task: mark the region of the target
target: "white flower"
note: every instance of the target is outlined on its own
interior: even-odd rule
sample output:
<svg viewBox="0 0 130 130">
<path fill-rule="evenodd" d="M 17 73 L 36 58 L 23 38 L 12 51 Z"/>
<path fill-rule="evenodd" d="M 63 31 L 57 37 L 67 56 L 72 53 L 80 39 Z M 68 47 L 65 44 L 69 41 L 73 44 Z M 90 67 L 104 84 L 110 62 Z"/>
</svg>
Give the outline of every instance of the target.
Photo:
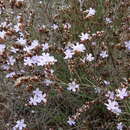
<svg viewBox="0 0 130 130">
<path fill-rule="evenodd" d="M 19 51 L 19 49 L 12 47 L 11 47 L 10 51 L 14 53 L 17 53 L 15 52 Z"/>
<path fill-rule="evenodd" d="M 6 46 L 5 44 L 0 44 L 0 55 L 2 55 L 5 50 Z"/>
<path fill-rule="evenodd" d="M 31 97 L 30 98 L 29 104 L 32 105 L 36 106 L 37 104 L 37 102 L 35 98 Z"/>
<path fill-rule="evenodd" d="M 90 35 L 87 33 L 81 33 L 80 37 L 79 35 L 81 41 L 89 40 L 90 39 Z"/>
<path fill-rule="evenodd" d="M 106 23 L 110 23 L 108 24 L 112 23 L 112 20 L 110 18 L 107 18 L 105 19 Z"/>
<path fill-rule="evenodd" d="M 94 58 L 91 53 L 90 53 L 86 55 L 85 59 L 90 62 L 94 60 Z"/>
<path fill-rule="evenodd" d="M 68 49 L 64 52 L 65 54 L 64 60 L 65 59 L 71 59 L 73 57 L 74 53 L 72 50 L 73 49 Z"/>
<path fill-rule="evenodd" d="M 6 32 L 4 31 L 0 31 L 0 38 L 4 39 L 6 34 Z"/>
<path fill-rule="evenodd" d="M 106 105 L 108 110 L 109 110 L 117 115 L 119 115 L 121 113 L 121 109 L 119 107 L 118 102 L 110 100 L 109 98 L 108 100 L 108 104 L 105 103 L 105 105 Z"/>
<path fill-rule="evenodd" d="M 49 53 L 42 53 L 42 56 L 39 57 L 37 65 L 42 65 L 43 66 L 44 65 L 53 64 L 58 61 L 52 56 L 51 57 Z"/>
<path fill-rule="evenodd" d="M 43 92 L 38 89 L 40 88 L 37 88 L 34 92 L 33 90 L 34 97 L 31 97 L 29 103 L 31 105 L 35 105 L 35 106 L 39 103 L 43 102 L 46 103 L 47 101 L 45 92 L 44 94 L 41 93 Z"/>
<path fill-rule="evenodd" d="M 121 99 L 123 99 L 128 96 L 127 88 L 119 88 L 118 90 L 117 88 L 117 92 L 116 96 L 120 98 Z"/>
<path fill-rule="evenodd" d="M 14 30 L 17 32 L 21 31 L 20 30 L 19 24 L 15 25 L 14 26 Z"/>
<path fill-rule="evenodd" d="M 122 122 L 121 122 L 117 124 L 117 130 L 123 130 L 123 126 Z"/>
<path fill-rule="evenodd" d="M 33 40 L 31 44 L 31 48 L 33 49 L 39 45 L 39 44 L 38 40 Z"/>
<path fill-rule="evenodd" d="M 17 39 L 17 41 L 15 41 L 21 45 L 26 45 L 27 41 L 21 37 L 22 38 Z"/>
<path fill-rule="evenodd" d="M 22 120 L 19 120 L 15 123 L 17 123 L 13 128 L 13 130 L 19 129 L 17 130 L 24 130 L 22 129 L 26 127 L 26 124 L 24 123 L 24 119 L 20 119 Z"/>
<path fill-rule="evenodd" d="M 128 41 L 123 42 L 125 43 L 125 47 L 129 50 L 130 50 L 130 40 Z"/>
<path fill-rule="evenodd" d="M 33 62 L 31 58 L 29 57 L 25 57 L 24 60 L 24 65 L 32 66 Z"/>
<path fill-rule="evenodd" d="M 93 45 L 91 46 L 96 46 L 97 43 L 95 42 L 90 43 Z"/>
<path fill-rule="evenodd" d="M 36 48 L 39 44 L 38 40 L 33 40 L 30 46 L 25 46 L 23 50 L 29 53 L 32 49 Z"/>
<path fill-rule="evenodd" d="M 75 46 L 73 43 L 72 48 L 74 52 L 84 52 L 86 49 L 84 45 L 83 44 L 79 44 L 78 41 Z"/>
<path fill-rule="evenodd" d="M 103 58 L 107 58 L 108 56 L 107 52 L 105 51 L 101 51 L 100 56 Z"/>
<path fill-rule="evenodd" d="M 56 24 L 54 24 L 50 27 L 53 27 L 51 28 L 55 30 L 58 29 L 58 25 Z"/>
<path fill-rule="evenodd" d="M 105 80 L 103 81 L 106 86 L 110 85 L 110 82 Z"/>
<path fill-rule="evenodd" d="M 42 91 L 38 90 L 40 89 L 38 88 L 37 87 L 35 91 L 33 91 L 33 95 L 34 94 L 37 96 L 42 95 Z"/>
<path fill-rule="evenodd" d="M 114 92 L 108 91 L 106 95 L 105 96 L 112 100 L 116 99 L 115 98 L 115 96 Z"/>
<path fill-rule="evenodd" d="M 66 122 L 71 126 L 75 125 L 76 122 L 71 118 L 68 118 L 70 119 Z"/>
<path fill-rule="evenodd" d="M 53 84 L 53 81 L 49 80 L 50 79 L 46 79 L 45 78 L 44 83 L 46 86 L 51 86 L 49 85 Z"/>
<path fill-rule="evenodd" d="M 12 73 L 8 73 L 6 76 L 6 78 L 11 78 L 15 75 L 17 74 L 14 72 L 10 72 Z"/>
<path fill-rule="evenodd" d="M 96 10 L 92 8 L 88 8 L 90 9 L 83 12 L 88 13 L 86 17 L 89 17 L 95 15 L 96 11 Z"/>
<path fill-rule="evenodd" d="M 42 44 L 42 48 L 43 46 L 42 50 L 44 51 L 48 49 L 49 49 L 49 47 L 48 43 L 44 43 L 46 44 Z"/>
<path fill-rule="evenodd" d="M 78 91 L 79 87 L 79 84 L 76 84 L 74 80 L 73 82 L 68 84 L 69 87 L 66 89 L 70 91 L 76 92 L 76 88 Z"/>
<path fill-rule="evenodd" d="M 116 99 L 115 98 L 115 96 L 114 92 L 108 91 L 107 95 L 106 93 L 106 97 L 107 97 L 112 100 Z"/>
<path fill-rule="evenodd" d="M 70 23 L 66 23 L 64 24 L 63 25 L 64 29 L 70 29 L 71 28 L 71 24 Z"/>
<path fill-rule="evenodd" d="M 16 60 L 13 56 L 9 56 L 8 59 L 7 64 L 10 65 L 15 65 L 13 64 L 17 61 Z"/>
</svg>

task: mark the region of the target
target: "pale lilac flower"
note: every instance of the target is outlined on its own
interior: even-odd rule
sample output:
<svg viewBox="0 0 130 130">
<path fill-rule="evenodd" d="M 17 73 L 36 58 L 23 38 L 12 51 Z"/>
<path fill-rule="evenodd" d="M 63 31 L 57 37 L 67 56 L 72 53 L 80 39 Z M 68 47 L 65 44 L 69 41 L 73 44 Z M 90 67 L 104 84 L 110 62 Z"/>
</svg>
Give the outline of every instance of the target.
<svg viewBox="0 0 130 130">
<path fill-rule="evenodd" d="M 96 10 L 92 8 L 88 8 L 90 9 L 83 12 L 88 13 L 86 17 L 94 16 L 96 12 Z"/>
<path fill-rule="evenodd" d="M 34 94 L 37 96 L 42 95 L 42 91 L 38 90 L 40 89 L 38 88 L 37 87 L 35 91 L 33 91 L 33 95 Z"/>
<path fill-rule="evenodd" d="M 16 40 L 18 41 L 15 41 L 21 45 L 26 45 L 27 42 L 25 38 L 24 40 L 22 37 Z"/>
<path fill-rule="evenodd" d="M 123 42 L 125 43 L 125 47 L 129 50 L 130 50 L 130 40 L 128 41 Z"/>
<path fill-rule="evenodd" d="M 30 98 L 29 104 L 32 105 L 36 106 L 37 104 L 37 102 L 35 98 L 31 97 Z"/>
<path fill-rule="evenodd" d="M 117 124 L 117 130 L 123 130 L 123 123 L 121 122 Z"/>
<path fill-rule="evenodd" d="M 76 84 L 75 81 L 72 82 L 67 85 L 70 86 L 66 89 L 70 91 L 76 92 L 76 90 L 79 90 L 79 84 Z"/>
<path fill-rule="evenodd" d="M 94 60 L 94 58 L 91 53 L 90 53 L 86 55 L 85 59 L 90 62 Z"/>
<path fill-rule="evenodd" d="M 72 48 L 74 52 L 84 52 L 86 49 L 84 45 L 83 44 L 79 44 L 78 41 L 75 46 L 73 43 Z"/>
<path fill-rule="evenodd" d="M 65 49 L 65 53 L 64 51 L 65 55 L 64 59 L 71 59 L 73 57 L 74 53 L 72 49 L 67 49 L 66 51 Z"/>
<path fill-rule="evenodd" d="M 6 35 L 6 32 L 4 31 L 0 31 L 0 38 L 4 39 Z"/>
<path fill-rule="evenodd" d="M 6 78 L 11 78 L 15 75 L 17 74 L 14 72 L 10 72 L 12 73 L 8 73 L 6 76 Z"/>
<path fill-rule="evenodd" d="M 108 100 L 108 105 L 106 102 L 105 105 L 106 105 L 108 110 L 109 110 L 117 115 L 119 115 L 121 113 L 121 109 L 120 109 L 117 101 L 113 101 L 109 99 Z"/>
<path fill-rule="evenodd" d="M 42 50 L 44 51 L 49 49 L 49 47 L 48 43 L 44 43 L 46 44 L 42 44 Z"/>
<path fill-rule="evenodd" d="M 13 128 L 13 130 L 18 130 L 16 129 L 20 130 L 23 130 L 23 128 L 26 128 L 26 124 L 24 123 L 24 119 L 20 119 L 22 120 L 19 120 L 15 123 L 17 123 Z"/>
<path fill-rule="evenodd" d="M 95 42 L 90 43 L 93 45 L 91 46 L 96 46 L 97 43 Z"/>
<path fill-rule="evenodd" d="M 56 24 L 54 24 L 51 26 L 53 30 L 59 29 L 57 28 L 60 27 Z"/>
<path fill-rule="evenodd" d="M 70 23 L 66 23 L 64 24 L 63 25 L 64 29 L 70 29 L 71 28 L 71 24 Z"/>
<path fill-rule="evenodd" d="M 15 65 L 13 64 L 17 61 L 16 60 L 13 56 L 9 56 L 8 59 L 7 64 L 10 65 Z"/>
<path fill-rule="evenodd" d="M 15 52 L 19 51 L 19 49 L 12 47 L 11 47 L 10 51 L 14 53 L 17 53 Z"/>
<path fill-rule="evenodd" d="M 49 80 L 50 79 L 46 79 L 45 78 L 44 83 L 46 86 L 51 86 L 49 85 L 53 84 L 53 81 Z"/>
<path fill-rule="evenodd" d="M 33 62 L 31 58 L 29 57 L 25 57 L 24 60 L 24 65 L 32 66 L 33 64 Z"/>
<path fill-rule="evenodd" d="M 128 96 L 127 88 L 120 88 L 115 91 L 118 93 L 115 95 L 121 99 L 123 99 Z"/>
<path fill-rule="evenodd" d="M 109 23 L 113 23 L 112 22 L 111 18 L 107 18 L 109 17 L 105 18 L 106 23 L 111 24 Z"/>
<path fill-rule="evenodd" d="M 116 99 L 115 98 L 115 96 L 114 92 L 110 91 L 109 90 L 105 96 L 112 100 Z"/>
<path fill-rule="evenodd" d="M 6 46 L 5 44 L 0 44 L 0 55 L 2 55 L 5 50 Z"/>
<path fill-rule="evenodd" d="M 81 33 L 80 37 L 79 35 L 81 41 L 89 40 L 90 39 L 90 35 L 87 33 Z"/>
<path fill-rule="evenodd" d="M 103 58 L 107 58 L 108 56 L 107 52 L 105 51 L 101 51 L 100 56 Z"/>
<path fill-rule="evenodd" d="M 70 119 L 66 122 L 71 126 L 75 125 L 76 122 L 74 122 L 76 121 L 71 118 L 68 118 Z"/>
<path fill-rule="evenodd" d="M 106 86 L 109 86 L 110 84 L 110 82 L 105 80 L 103 81 Z"/>
<path fill-rule="evenodd" d="M 31 105 L 36 105 L 34 106 L 39 105 L 37 104 L 43 102 L 46 103 L 47 102 L 46 95 L 46 93 L 42 94 L 42 90 L 41 92 L 38 87 L 34 92 L 33 90 L 34 97 L 31 97 L 29 103 Z"/>
</svg>

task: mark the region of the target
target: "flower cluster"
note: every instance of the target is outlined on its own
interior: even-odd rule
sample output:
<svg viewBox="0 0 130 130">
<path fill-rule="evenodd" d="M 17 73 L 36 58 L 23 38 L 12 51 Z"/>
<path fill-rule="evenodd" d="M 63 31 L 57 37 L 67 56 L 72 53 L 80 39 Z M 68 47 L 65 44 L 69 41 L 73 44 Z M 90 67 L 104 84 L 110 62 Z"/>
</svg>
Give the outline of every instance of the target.
<svg viewBox="0 0 130 130">
<path fill-rule="evenodd" d="M 30 97 L 29 103 L 30 105 L 34 105 L 35 106 L 39 104 L 37 103 L 42 103 L 40 102 L 46 103 L 47 101 L 45 92 L 44 94 L 41 93 L 43 92 L 38 89 L 40 88 L 37 88 L 34 92 L 33 90 L 34 97 Z"/>
</svg>

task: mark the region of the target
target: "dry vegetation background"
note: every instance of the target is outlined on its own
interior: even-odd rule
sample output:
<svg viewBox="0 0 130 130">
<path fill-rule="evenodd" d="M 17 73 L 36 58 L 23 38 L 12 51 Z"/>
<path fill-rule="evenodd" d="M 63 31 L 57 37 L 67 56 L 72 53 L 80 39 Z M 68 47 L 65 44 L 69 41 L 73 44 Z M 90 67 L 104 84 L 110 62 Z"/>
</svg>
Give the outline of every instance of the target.
<svg viewBox="0 0 130 130">
<path fill-rule="evenodd" d="M 129 96 L 130 84 L 130 26 L 129 27 L 130 18 L 129 13 L 130 9 L 128 0 L 48 0 L 25 0 L 21 1 L 15 0 L 0 0 L 0 45 L 5 45 L 4 51 L 0 48 L 0 130 L 12 130 L 16 125 L 16 121 L 23 119 L 26 126 L 23 130 L 117 130 L 130 130 L 130 100 Z M 31 65 L 25 63 L 25 58 L 40 55 L 48 53 L 58 61 L 56 61 L 51 57 L 45 55 L 46 63 L 40 66 L 30 63 Z M 111 100 L 117 101 L 122 112 L 118 116 L 118 112 L 109 110 L 106 104 L 110 98 L 110 95 L 106 96 L 109 90 L 114 93 L 114 99 Z M 29 104 L 30 97 L 33 97 L 33 91 L 39 88 L 42 92 L 46 94 L 45 100 L 40 103 L 40 100 L 37 105 Z M 30 52 L 24 51 L 25 46 L 27 47 L 31 46 L 33 40 L 38 40 L 38 44 Z M 97 12 L 87 17 L 88 12 L 83 12 L 92 8 Z M 69 53 L 65 53 L 68 48 L 70 49 L 73 58 L 64 58 Z M 83 36 L 82 33 L 88 33 L 90 38 L 82 40 Z M 17 41 L 22 37 L 27 42 L 24 46 L 23 41 Z M 123 87 L 127 91 L 118 93 Z M 91 56 L 87 58 L 86 54 L 92 54 L 93 58 Z M 101 51 L 106 51 L 106 54 L 101 55 Z M 9 56 L 13 56 L 13 57 L 9 63 Z M 122 124 L 122 128 L 118 128 L 120 122 Z M 45 43 L 48 43 L 48 47 L 46 50 Z M 119 99 L 121 94 L 124 99 Z M 15 47 L 16 52 L 12 51 Z M 2 31 L 5 32 L 4 37 Z M 11 73 L 15 71 L 15 75 Z M 70 84 L 74 81 L 74 85 Z M 73 88 L 69 89 L 69 85 Z"/>
</svg>

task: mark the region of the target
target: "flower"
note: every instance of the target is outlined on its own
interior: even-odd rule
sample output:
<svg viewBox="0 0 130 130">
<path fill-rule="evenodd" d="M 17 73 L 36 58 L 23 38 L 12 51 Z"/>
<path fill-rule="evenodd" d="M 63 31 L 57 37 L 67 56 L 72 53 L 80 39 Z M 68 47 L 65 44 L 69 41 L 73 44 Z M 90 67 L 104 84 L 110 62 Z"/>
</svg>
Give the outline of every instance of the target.
<svg viewBox="0 0 130 130">
<path fill-rule="evenodd" d="M 2 55 L 5 50 L 6 46 L 7 45 L 1 44 L 0 45 L 0 55 Z"/>
<path fill-rule="evenodd" d="M 33 95 L 34 94 L 37 96 L 42 95 L 42 91 L 38 90 L 40 89 L 38 88 L 37 87 L 35 91 L 33 91 Z"/>
<path fill-rule="evenodd" d="M 110 85 L 110 82 L 105 80 L 103 81 L 106 86 Z"/>
<path fill-rule="evenodd" d="M 10 72 L 12 73 L 8 73 L 6 76 L 6 78 L 11 78 L 15 75 L 17 74 L 14 72 Z"/>
<path fill-rule="evenodd" d="M 108 24 L 112 23 L 112 20 L 109 18 L 105 18 L 106 23 L 108 23 Z"/>
<path fill-rule="evenodd" d="M 6 34 L 6 32 L 4 31 L 0 31 L 0 38 L 4 39 Z"/>
<path fill-rule="evenodd" d="M 73 82 L 68 84 L 69 87 L 66 89 L 70 91 L 76 92 L 76 89 L 79 89 L 79 85 L 75 83 L 75 81 L 73 81 Z"/>
<path fill-rule="evenodd" d="M 65 53 L 64 51 L 65 55 L 64 59 L 71 59 L 73 57 L 74 53 L 72 49 L 67 49 L 66 51 L 65 49 Z"/>
<path fill-rule="evenodd" d="M 100 56 L 103 58 L 107 58 L 108 56 L 107 52 L 105 51 L 101 51 Z"/>
<path fill-rule="evenodd" d="M 81 33 L 80 37 L 79 35 L 81 41 L 89 40 L 90 39 L 90 35 L 87 33 Z"/>
<path fill-rule="evenodd" d="M 58 25 L 56 24 L 54 24 L 51 26 L 53 30 L 54 30 L 58 29 Z"/>
<path fill-rule="evenodd" d="M 107 107 L 107 109 L 114 113 L 118 115 L 121 113 L 121 109 L 119 109 L 119 107 L 118 102 L 110 100 L 109 98 L 108 100 L 108 104 L 105 103 L 105 104 Z"/>
<path fill-rule="evenodd" d="M 123 126 L 122 122 L 121 122 L 117 124 L 117 130 L 123 130 Z"/>
<path fill-rule="evenodd" d="M 91 53 L 90 53 L 86 55 L 85 59 L 90 62 L 94 60 L 94 58 Z"/>
<path fill-rule="evenodd" d="M 19 51 L 19 49 L 12 47 L 11 47 L 10 51 L 14 53 L 17 53 L 15 52 Z"/>
<path fill-rule="evenodd" d="M 71 28 L 71 24 L 70 23 L 66 23 L 64 24 L 63 25 L 64 29 L 70 29 Z"/>
<path fill-rule="evenodd" d="M 130 50 L 130 40 L 128 41 L 123 42 L 125 43 L 125 47 L 129 50 Z"/>
<path fill-rule="evenodd" d="M 120 88 L 116 90 L 118 91 L 117 92 L 116 96 L 120 98 L 121 99 L 123 99 L 128 96 L 127 89 L 128 88 Z"/>
<path fill-rule="evenodd" d="M 17 39 L 17 41 L 15 41 L 21 45 L 26 45 L 26 43 L 27 41 L 21 37 L 22 38 Z"/>
<path fill-rule="evenodd" d="M 76 122 L 71 118 L 69 118 L 69 120 L 67 122 L 70 126 L 75 125 Z"/>
<path fill-rule="evenodd" d="M 83 44 L 79 44 L 78 41 L 75 46 L 73 43 L 72 48 L 74 52 L 84 52 L 86 49 L 84 45 Z"/>
<path fill-rule="evenodd" d="M 90 9 L 83 12 L 88 13 L 86 17 L 89 17 L 95 15 L 96 12 L 95 9 L 91 8 L 88 8 Z"/>
<path fill-rule="evenodd" d="M 32 58 L 28 57 L 25 57 L 24 60 L 24 65 L 32 66 L 33 62 Z"/>
<path fill-rule="evenodd" d="M 49 47 L 48 43 L 44 43 L 46 44 L 42 44 L 42 50 L 45 51 L 45 50 L 49 49 Z"/>
<path fill-rule="evenodd" d="M 53 84 L 53 81 L 49 80 L 50 79 L 46 79 L 45 78 L 44 83 L 46 86 L 51 86 L 49 85 Z"/>
<path fill-rule="evenodd" d="M 30 104 L 31 105 L 35 105 L 36 107 L 37 104 L 42 102 L 42 100 L 45 104 L 47 102 L 46 95 L 46 93 L 42 94 L 42 90 L 41 92 L 39 89 L 38 87 L 34 92 L 33 90 L 34 97 L 30 97 L 29 105 Z"/>
<path fill-rule="evenodd" d="M 29 104 L 32 105 L 36 106 L 37 104 L 37 102 L 35 98 L 31 97 L 30 98 Z"/>
<path fill-rule="evenodd" d="M 10 65 L 14 65 L 14 64 L 16 61 L 15 57 L 14 59 L 13 56 L 12 56 L 8 57 L 8 59 L 7 64 Z"/>
<path fill-rule="evenodd" d="M 105 96 L 112 100 L 116 99 L 115 98 L 115 96 L 114 92 L 108 91 L 106 95 Z"/>
<path fill-rule="evenodd" d="M 24 123 L 24 119 L 20 119 L 22 120 L 19 120 L 15 123 L 17 123 L 13 128 L 13 130 L 16 130 L 18 127 L 18 130 L 21 130 L 26 127 L 26 124 Z"/>
</svg>

